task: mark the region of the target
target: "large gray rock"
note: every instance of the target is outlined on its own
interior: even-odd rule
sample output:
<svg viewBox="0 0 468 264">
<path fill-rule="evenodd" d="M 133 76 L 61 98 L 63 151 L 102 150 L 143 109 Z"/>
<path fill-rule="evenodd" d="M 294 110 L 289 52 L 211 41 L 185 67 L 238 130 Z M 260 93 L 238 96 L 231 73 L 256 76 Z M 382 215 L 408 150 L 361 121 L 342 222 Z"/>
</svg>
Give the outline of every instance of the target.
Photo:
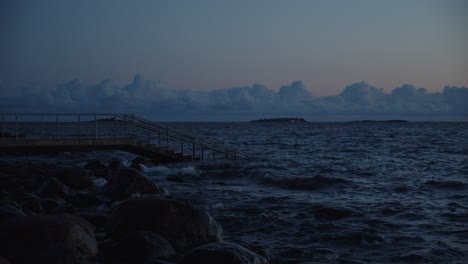
<svg viewBox="0 0 468 264">
<path fill-rule="evenodd" d="M 178 264 L 194 264 L 203 263 L 207 264 L 212 263 L 235 264 L 268 264 L 267 260 L 263 257 L 245 248 L 233 243 L 225 242 L 218 242 L 214 243 L 203 245 L 192 250 L 187 254 L 183 258 Z"/>
<path fill-rule="evenodd" d="M 114 238 L 122 236 L 132 231 L 141 230 L 146 230 L 155 232 L 167 239 L 178 252 L 185 252 L 199 245 L 212 242 L 221 241 L 223 236 L 222 228 L 206 211 L 187 202 L 164 198 L 152 195 L 134 197 L 120 204 L 112 213 L 105 228 L 106 232 Z"/>
<path fill-rule="evenodd" d="M 118 172 L 111 177 L 104 187 L 105 192 L 110 195 L 112 199 L 120 200 L 125 199 L 129 197 L 134 193 L 147 194 L 158 194 L 163 193 L 163 189 L 160 188 L 145 175 L 134 169 L 126 168 L 121 168 Z"/>
<path fill-rule="evenodd" d="M 94 234 L 94 227 L 79 217 L 67 214 L 63 214 L 52 216 L 22 216 L 6 219 L 0 223 L 0 255 L 4 256 L 13 263 L 33 263 L 29 261 L 46 257 L 51 259 L 50 263 L 60 263 L 63 256 L 76 256 L 61 262 L 68 263 L 79 263 L 84 258 L 96 255 L 98 250 L 97 243 Z M 44 263 L 39 261 L 33 261 L 37 263 Z"/>
<path fill-rule="evenodd" d="M 132 232 L 126 235 L 119 240 L 108 253 L 106 259 L 106 263 L 118 264 L 149 263 L 158 259 L 167 259 L 173 257 L 175 254 L 175 250 L 167 240 L 153 232 L 140 230 L 141 231 Z"/>
</svg>

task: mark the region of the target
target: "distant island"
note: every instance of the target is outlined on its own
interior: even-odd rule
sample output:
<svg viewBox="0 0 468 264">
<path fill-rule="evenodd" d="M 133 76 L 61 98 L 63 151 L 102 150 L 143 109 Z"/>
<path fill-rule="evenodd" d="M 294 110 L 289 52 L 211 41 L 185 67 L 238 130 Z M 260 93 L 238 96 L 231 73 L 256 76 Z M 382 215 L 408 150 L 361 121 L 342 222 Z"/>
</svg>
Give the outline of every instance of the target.
<svg viewBox="0 0 468 264">
<path fill-rule="evenodd" d="M 399 123 L 410 122 L 407 120 L 357 120 L 355 121 L 349 121 L 352 122 L 386 122 Z"/>
<path fill-rule="evenodd" d="M 249 122 L 272 122 L 285 123 L 283 122 L 290 123 L 302 123 L 307 122 L 305 119 L 301 118 L 269 118 L 267 119 L 263 119 L 253 120 Z"/>
</svg>

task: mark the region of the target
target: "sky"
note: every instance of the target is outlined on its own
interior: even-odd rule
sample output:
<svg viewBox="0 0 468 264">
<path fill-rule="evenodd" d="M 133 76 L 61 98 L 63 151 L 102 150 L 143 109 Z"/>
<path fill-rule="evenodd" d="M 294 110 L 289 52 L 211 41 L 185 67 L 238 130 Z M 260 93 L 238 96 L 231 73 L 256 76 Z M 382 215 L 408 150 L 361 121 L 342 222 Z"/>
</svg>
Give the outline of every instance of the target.
<svg viewBox="0 0 468 264">
<path fill-rule="evenodd" d="M 466 108 L 462 109 L 445 94 L 452 90 L 465 96 L 468 82 L 468 2 L 463 0 L 355 0 L 351 1 L 325 0 L 241 0 L 235 1 L 201 0 L 162 1 L 92 0 L 73 1 L 63 0 L 1 0 L 0 5 L 0 86 L 0 111 L 22 110 L 22 103 L 12 101 L 38 94 L 43 100 L 35 103 L 35 109 L 65 109 L 59 101 L 68 90 L 68 99 L 74 96 L 76 107 L 84 104 L 90 94 L 102 94 L 104 100 L 110 100 L 112 96 L 128 96 L 127 108 L 118 110 L 150 111 L 136 106 L 160 102 L 162 98 L 147 98 L 164 92 L 163 98 L 192 103 L 181 108 L 203 111 L 214 105 L 220 108 L 233 110 L 257 115 L 261 112 L 275 114 L 289 110 L 304 115 L 331 112 L 345 115 L 357 110 L 340 101 L 348 88 L 359 86 L 368 93 L 358 95 L 369 98 L 374 88 L 389 98 L 395 89 L 410 86 L 417 90 L 421 88 L 428 94 L 446 96 L 435 101 L 413 100 L 418 107 L 408 107 L 408 114 L 434 111 L 456 119 L 466 119 Z M 288 99 L 307 95 L 300 105 L 291 100 L 281 111 L 273 107 L 277 100 L 284 100 L 286 90 L 296 94 Z M 259 103 L 252 89 L 262 86 L 274 99 L 263 98 Z M 390 115 L 405 113 L 402 101 L 394 102 L 388 107 Z M 176 119 L 183 113 L 175 106 L 172 117 Z M 217 93 L 222 94 L 225 104 L 206 100 L 221 100 Z M 233 100 L 247 100 L 243 105 L 234 104 Z M 371 110 L 361 105 L 360 114 Z M 236 88 L 244 91 L 243 95 L 235 94 Z M 352 103 L 362 104 L 367 101 L 357 100 Z M 128 86 L 141 91 L 128 91 Z M 334 107 L 328 100 L 334 99 Z"/>
</svg>

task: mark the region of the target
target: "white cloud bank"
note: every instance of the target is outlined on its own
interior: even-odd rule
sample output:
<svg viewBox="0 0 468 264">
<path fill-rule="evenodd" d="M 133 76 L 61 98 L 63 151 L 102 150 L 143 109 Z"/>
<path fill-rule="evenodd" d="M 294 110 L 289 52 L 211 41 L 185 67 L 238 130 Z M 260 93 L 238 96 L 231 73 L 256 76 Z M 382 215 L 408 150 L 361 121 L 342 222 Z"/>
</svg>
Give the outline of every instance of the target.
<svg viewBox="0 0 468 264">
<path fill-rule="evenodd" d="M 349 85 L 338 95 L 323 97 L 314 97 L 301 81 L 296 81 L 289 85 L 282 86 L 277 92 L 260 84 L 255 84 L 250 87 L 238 87 L 208 91 L 177 90 L 161 86 L 159 83 L 143 79 L 137 74 L 132 82 L 124 86 L 115 85 L 111 80 L 105 80 L 97 84 L 88 84 L 76 79 L 53 87 L 43 87 L 32 85 L 20 87 L 7 87 L 0 82 L 0 112 L 36 112 L 133 113 L 161 121 L 245 121 L 258 118 L 285 116 L 300 116 L 312 121 L 337 121 L 363 119 L 453 120 L 468 121 L 468 87 L 445 87 L 442 92 L 429 93 L 426 89 L 407 85 L 396 88 L 389 93 L 363 82 Z"/>
</svg>

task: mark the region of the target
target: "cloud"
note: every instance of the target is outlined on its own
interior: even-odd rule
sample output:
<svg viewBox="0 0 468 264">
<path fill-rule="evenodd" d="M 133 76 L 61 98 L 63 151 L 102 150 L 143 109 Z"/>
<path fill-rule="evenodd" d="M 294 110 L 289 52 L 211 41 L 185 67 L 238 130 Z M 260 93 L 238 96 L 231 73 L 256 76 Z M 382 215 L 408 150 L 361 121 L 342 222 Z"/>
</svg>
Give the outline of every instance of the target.
<svg viewBox="0 0 468 264">
<path fill-rule="evenodd" d="M 161 121 L 245 121 L 256 118 L 291 115 L 304 117 L 313 120 L 329 121 L 363 119 L 379 119 L 396 118 L 418 120 L 468 120 L 468 88 L 446 86 L 442 92 L 430 93 L 425 89 L 406 84 L 387 93 L 383 89 L 375 87 L 365 82 L 355 83 L 345 87 L 341 93 L 334 96 L 314 97 L 301 80 L 282 86 L 278 92 L 260 84 L 207 91 L 178 90 L 166 87 L 157 82 L 143 79 L 140 75 L 136 75 L 130 84 L 118 86 L 111 80 L 104 80 L 98 83 L 90 84 L 77 79 L 62 83 L 52 87 L 44 87 L 32 84 L 15 87 L 8 87 L 4 83 L 0 83 L 0 112 L 60 112 L 105 113 L 113 112 L 138 114 Z"/>
</svg>

